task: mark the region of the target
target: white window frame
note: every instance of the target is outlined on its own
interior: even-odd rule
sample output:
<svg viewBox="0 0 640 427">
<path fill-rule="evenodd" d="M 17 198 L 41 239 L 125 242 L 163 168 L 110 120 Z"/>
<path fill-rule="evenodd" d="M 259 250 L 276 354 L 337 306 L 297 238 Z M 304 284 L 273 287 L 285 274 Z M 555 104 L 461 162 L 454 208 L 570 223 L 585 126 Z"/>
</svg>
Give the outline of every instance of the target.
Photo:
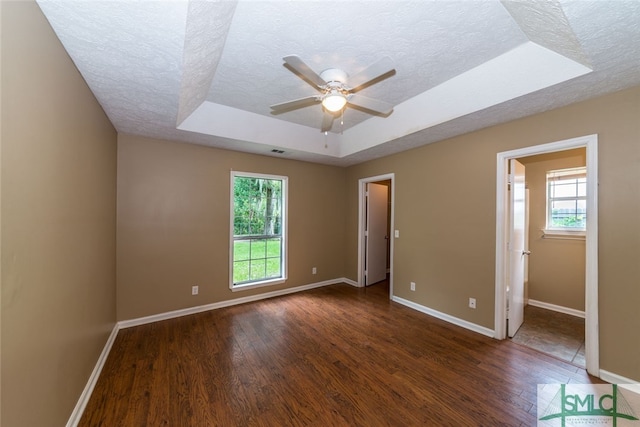
<svg viewBox="0 0 640 427">
<path fill-rule="evenodd" d="M 558 197 L 552 198 L 550 189 L 552 181 L 562 179 L 563 177 L 574 176 L 587 178 L 587 170 L 585 166 L 581 167 L 569 168 L 548 171 L 546 175 L 546 227 L 544 231 L 544 235 L 555 236 L 574 236 L 582 238 L 586 235 L 586 225 L 584 228 L 566 227 L 551 227 L 552 207 L 552 202 L 558 200 L 582 200 L 587 201 L 587 195 L 583 196 L 569 197 Z"/>
<path fill-rule="evenodd" d="M 288 246 L 288 177 L 284 176 L 257 173 L 236 171 L 231 171 L 230 178 L 230 229 L 229 233 L 230 237 L 229 244 L 229 286 L 232 291 L 238 291 L 279 284 L 286 282 L 288 275 L 287 263 Z M 234 217 L 235 198 L 234 193 L 235 177 L 257 178 L 262 179 L 278 180 L 282 182 L 281 229 L 281 237 L 282 241 L 281 252 L 281 270 L 282 274 L 280 277 L 239 284 L 234 284 Z"/>
</svg>

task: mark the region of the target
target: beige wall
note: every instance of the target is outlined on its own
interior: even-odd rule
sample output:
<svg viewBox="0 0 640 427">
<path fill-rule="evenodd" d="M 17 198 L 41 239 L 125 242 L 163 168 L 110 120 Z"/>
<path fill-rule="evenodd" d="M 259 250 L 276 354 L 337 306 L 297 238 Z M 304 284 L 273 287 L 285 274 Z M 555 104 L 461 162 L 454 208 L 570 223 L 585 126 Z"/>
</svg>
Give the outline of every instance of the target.
<svg viewBox="0 0 640 427">
<path fill-rule="evenodd" d="M 3 8 L 0 2 L 0 427 L 2 424 L 2 331 L 2 256 L 2 179 L 1 167 L 2 161 L 2 83 L 2 75 L 3 73 L 1 63 L 2 65 L 2 42 L 1 44 L 2 36 L 2 15 Z"/>
<path fill-rule="evenodd" d="M 277 158 L 253 155 L 198 146 L 119 134 L 118 144 L 117 307 L 120 321 L 297 286 L 343 277 L 345 252 L 341 243 L 344 233 L 345 169 Z M 285 284 L 234 292 L 229 289 L 230 170 L 289 176 L 289 235 L 288 280 Z M 199 295 L 191 296 L 191 285 L 199 284 Z M 313 267 L 317 267 L 317 275 L 310 274 Z"/>
<path fill-rule="evenodd" d="M 585 303 L 585 240 L 555 238 L 542 238 L 547 219 L 546 210 L 547 191 L 546 186 L 546 175 L 548 171 L 584 166 L 586 165 L 586 149 L 582 148 L 522 158 L 518 159 L 526 166 L 526 183 L 529 190 L 529 249 L 531 253 L 529 260 L 528 298 L 534 300 L 577 310 L 584 311 Z"/>
<path fill-rule="evenodd" d="M 640 149 L 640 86 L 621 92 L 511 122 L 348 168 L 347 232 L 344 243 L 348 250 L 347 275 L 354 280 L 357 276 L 357 182 L 360 178 L 395 172 L 395 228 L 400 230 L 400 238 L 395 240 L 394 267 L 394 292 L 398 296 L 488 328 L 494 329 L 496 206 L 496 156 L 499 152 L 592 134 L 599 134 L 599 291 L 601 368 L 640 381 L 640 343 L 634 333 L 640 328 L 640 315 L 637 309 L 640 299 Z M 469 296 L 477 298 L 477 310 L 467 308 Z M 409 291 L 409 281 L 416 281 L 416 292 Z"/>
<path fill-rule="evenodd" d="M 60 426 L 66 423 L 90 375 L 115 323 L 115 226 L 116 132 L 34 2 L 2 2 L 2 81 L 1 180 L 2 188 L 1 257 L 2 424 L 8 427 Z"/>
<path fill-rule="evenodd" d="M 395 226 L 401 237 L 395 240 L 395 295 L 489 328 L 493 328 L 495 276 L 495 173 L 497 152 L 590 134 L 599 133 L 600 344 L 601 368 L 640 381 L 640 343 L 633 334 L 640 326 L 640 258 L 640 87 L 516 121 L 344 169 L 125 135 L 118 135 L 117 212 L 117 248 L 115 241 L 116 134 L 34 3 L 2 3 L 2 34 L 1 229 L 1 366 L 2 420 L 7 426 L 62 425 L 66 421 L 83 388 L 116 318 L 123 320 L 341 277 L 357 278 L 358 179 L 395 172 Z M 289 281 L 283 285 L 232 293 L 228 288 L 229 177 L 230 169 L 290 176 Z M 468 297 L 477 298 L 477 310 L 467 308 Z M 189 295 L 192 284 L 200 285 L 200 296 Z M 410 280 L 418 283 L 416 292 L 409 291 Z M 117 314 L 114 286 L 117 274 Z M 311 275 L 311 267 L 318 267 L 318 275 Z"/>
</svg>

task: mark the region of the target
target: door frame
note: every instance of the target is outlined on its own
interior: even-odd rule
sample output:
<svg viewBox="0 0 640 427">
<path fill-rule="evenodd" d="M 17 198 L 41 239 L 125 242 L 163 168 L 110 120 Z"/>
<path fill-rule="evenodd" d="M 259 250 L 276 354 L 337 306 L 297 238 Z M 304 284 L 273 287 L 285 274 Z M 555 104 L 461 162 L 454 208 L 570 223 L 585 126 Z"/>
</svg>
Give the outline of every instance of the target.
<svg viewBox="0 0 640 427">
<path fill-rule="evenodd" d="M 593 134 L 580 137 L 503 152 L 497 153 L 496 192 L 496 266 L 495 321 L 494 338 L 499 339 L 506 339 L 506 297 L 508 254 L 507 248 L 508 234 L 508 169 L 508 160 L 515 158 L 567 150 L 577 148 L 586 148 L 587 186 L 587 217 L 585 283 L 585 347 L 586 369 L 588 373 L 600 377 L 599 358 L 598 295 L 598 152 L 597 148 L 598 140 L 598 134 Z"/>
<path fill-rule="evenodd" d="M 395 173 L 389 173 L 381 175 L 359 179 L 358 190 L 358 274 L 357 287 L 364 287 L 364 273 L 365 241 L 366 215 L 366 200 L 366 188 L 368 183 L 377 183 L 375 182 L 390 180 L 390 222 L 389 226 L 392 234 L 394 233 L 395 195 Z M 394 237 L 390 236 L 389 252 L 390 260 L 390 269 L 389 282 L 390 290 L 389 297 L 393 296 L 394 259 Z"/>
</svg>

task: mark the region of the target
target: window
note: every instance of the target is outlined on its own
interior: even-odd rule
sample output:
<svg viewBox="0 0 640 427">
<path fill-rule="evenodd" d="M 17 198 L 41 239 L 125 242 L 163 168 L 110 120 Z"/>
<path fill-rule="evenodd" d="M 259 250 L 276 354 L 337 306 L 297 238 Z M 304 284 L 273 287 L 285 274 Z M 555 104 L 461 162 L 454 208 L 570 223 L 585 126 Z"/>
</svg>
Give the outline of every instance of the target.
<svg viewBox="0 0 640 427">
<path fill-rule="evenodd" d="M 286 278 L 286 231 L 287 177 L 237 172 L 231 172 L 231 262 L 230 285 L 231 289 L 247 288 L 283 282 Z"/>
<path fill-rule="evenodd" d="M 586 206 L 587 202 L 586 167 L 549 171 L 547 174 L 547 229 L 559 231 L 586 231 Z"/>
</svg>

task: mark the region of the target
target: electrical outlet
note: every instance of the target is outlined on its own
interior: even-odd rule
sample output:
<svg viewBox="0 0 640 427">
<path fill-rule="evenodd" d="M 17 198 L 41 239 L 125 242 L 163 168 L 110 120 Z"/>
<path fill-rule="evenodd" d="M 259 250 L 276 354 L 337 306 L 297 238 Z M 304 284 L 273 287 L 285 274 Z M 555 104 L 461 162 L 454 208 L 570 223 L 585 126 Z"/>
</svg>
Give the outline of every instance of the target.
<svg viewBox="0 0 640 427">
<path fill-rule="evenodd" d="M 198 295 L 199 291 L 199 286 L 195 285 L 193 286 L 192 287 L 192 295 Z"/>
<path fill-rule="evenodd" d="M 313 275 L 317 274 L 317 268 L 315 267 L 312 268 L 312 273 Z"/>
<path fill-rule="evenodd" d="M 469 308 L 475 309 L 476 307 L 476 299 L 474 298 L 469 298 Z"/>
<path fill-rule="evenodd" d="M 410 289 L 411 291 L 415 291 L 416 286 L 415 282 L 410 282 Z"/>
</svg>

